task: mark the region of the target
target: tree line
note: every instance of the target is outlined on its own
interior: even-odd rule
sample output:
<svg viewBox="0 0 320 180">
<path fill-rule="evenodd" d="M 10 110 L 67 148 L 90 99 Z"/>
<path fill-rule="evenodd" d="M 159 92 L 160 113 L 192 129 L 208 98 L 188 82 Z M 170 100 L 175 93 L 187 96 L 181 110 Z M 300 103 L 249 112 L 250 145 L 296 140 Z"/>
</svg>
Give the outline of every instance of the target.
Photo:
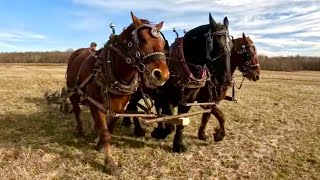
<svg viewBox="0 0 320 180">
<path fill-rule="evenodd" d="M 288 56 L 284 57 L 280 56 L 274 57 L 263 56 L 259 56 L 260 65 L 263 70 L 284 71 L 292 71 L 307 70 L 320 71 L 320 57 L 310 57 L 302 56 L 296 55 L 298 56 Z M 66 51 L 61 51 L 39 52 L 22 52 L 4 53 L 0 53 L 0 63 L 67 63 L 69 57 L 73 51 L 71 48 Z"/>
</svg>

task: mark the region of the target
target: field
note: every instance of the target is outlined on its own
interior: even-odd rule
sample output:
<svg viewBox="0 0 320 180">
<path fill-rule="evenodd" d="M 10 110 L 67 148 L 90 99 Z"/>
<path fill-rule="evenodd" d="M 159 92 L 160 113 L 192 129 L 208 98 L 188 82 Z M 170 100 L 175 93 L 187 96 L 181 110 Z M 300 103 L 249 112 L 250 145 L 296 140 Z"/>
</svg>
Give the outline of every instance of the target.
<svg viewBox="0 0 320 180">
<path fill-rule="evenodd" d="M 197 129 L 199 125 L 200 116 L 191 118 L 191 124 L 185 128 L 185 139 L 189 148 L 187 153 L 179 154 L 171 152 L 172 140 L 172 134 L 168 140 L 160 141 L 152 139 L 150 135 L 152 126 L 147 127 L 148 131 L 146 138 L 134 138 L 132 129 L 123 128 L 118 125 L 112 140 L 113 155 L 119 163 L 121 174 L 117 177 L 108 176 L 103 169 L 103 154 L 94 150 L 94 145 L 91 129 L 92 120 L 87 108 L 83 108 L 82 118 L 86 127 L 86 137 L 81 139 L 74 137 L 73 132 L 75 124 L 73 115 L 64 115 L 56 107 L 47 105 L 42 94 L 49 89 L 58 89 L 64 85 L 64 74 L 66 67 L 57 65 L 50 66 L 7 64 L 0 64 L 0 179 L 131 179 L 281 179 L 320 179 L 320 72 L 305 71 L 297 72 L 284 72 L 262 71 L 262 79 L 257 82 L 246 81 L 241 91 L 237 91 L 238 103 L 222 102 L 220 106 L 227 116 L 227 135 L 222 142 L 216 143 L 211 139 L 205 143 L 197 139 Z M 217 123 L 213 116 L 209 123 L 207 132 L 212 134 Z M 236 80 L 240 82 L 241 78 L 238 73 Z"/>
</svg>

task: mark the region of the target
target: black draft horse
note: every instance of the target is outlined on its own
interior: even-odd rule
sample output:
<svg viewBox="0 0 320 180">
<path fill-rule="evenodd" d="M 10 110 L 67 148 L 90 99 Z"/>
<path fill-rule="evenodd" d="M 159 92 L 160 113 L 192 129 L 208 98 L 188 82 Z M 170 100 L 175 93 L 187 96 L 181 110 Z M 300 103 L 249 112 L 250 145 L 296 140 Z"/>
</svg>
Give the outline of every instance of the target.
<svg viewBox="0 0 320 180">
<path fill-rule="evenodd" d="M 173 115 L 173 108 L 178 107 L 178 114 L 188 113 L 191 107 L 189 106 L 185 106 L 186 103 L 193 103 L 197 98 L 200 88 L 204 87 L 207 81 L 210 81 L 211 76 L 209 72 L 214 72 L 219 83 L 224 85 L 221 88 L 229 87 L 231 83 L 230 66 L 231 47 L 232 43 L 229 39 L 229 34 L 228 29 L 229 23 L 227 17 L 224 18 L 223 24 L 217 23 L 215 21 L 209 13 L 209 24 L 199 26 L 186 33 L 183 38 L 177 38 L 170 48 L 170 54 L 167 62 L 169 66 L 171 76 L 164 86 L 160 87 L 155 91 L 154 90 L 145 92 L 155 101 L 156 110 L 159 114 L 168 115 Z M 163 139 L 175 129 L 175 125 L 160 122 L 150 135 L 157 139 Z M 173 152 L 182 152 L 186 151 L 186 147 L 183 142 L 183 125 L 176 125 L 176 132 L 174 137 L 173 148 Z M 132 98 L 127 108 L 128 111 L 137 111 L 138 101 L 143 97 L 142 93 L 136 93 Z M 136 136 L 144 136 L 145 133 L 136 117 L 134 121 L 135 128 L 134 132 Z M 124 118 L 123 124 L 129 127 L 131 123 L 129 118 Z"/>
</svg>

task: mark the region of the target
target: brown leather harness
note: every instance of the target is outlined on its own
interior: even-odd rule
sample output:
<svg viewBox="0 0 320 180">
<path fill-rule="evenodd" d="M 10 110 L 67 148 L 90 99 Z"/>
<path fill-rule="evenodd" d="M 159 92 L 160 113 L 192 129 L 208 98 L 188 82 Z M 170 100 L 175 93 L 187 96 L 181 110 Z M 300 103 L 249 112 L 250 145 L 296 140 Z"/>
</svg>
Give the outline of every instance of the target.
<svg viewBox="0 0 320 180">
<path fill-rule="evenodd" d="M 142 57 L 140 52 L 139 45 L 138 30 L 145 28 L 150 28 L 151 34 L 155 37 L 161 35 L 155 27 L 149 24 L 143 24 L 138 27 L 132 32 L 132 40 L 124 40 L 123 42 L 119 42 L 116 35 L 114 36 L 108 41 L 103 49 L 99 51 L 97 55 L 90 54 L 82 63 L 80 67 L 76 81 L 76 84 L 78 84 L 79 76 L 81 72 L 83 66 L 86 61 L 94 57 L 96 61 L 93 72 L 78 86 L 72 87 L 74 88 L 69 88 L 68 92 L 64 98 L 68 98 L 75 93 L 78 93 L 82 98 L 87 100 L 99 108 L 102 112 L 107 113 L 114 114 L 110 108 L 110 102 L 109 93 L 120 95 L 130 95 L 134 93 L 140 85 L 140 74 L 149 72 L 145 68 L 145 63 L 151 62 L 155 60 L 162 59 L 166 59 L 165 53 L 159 52 L 153 52 Z M 113 71 L 112 66 L 112 60 L 110 56 L 112 52 L 116 53 L 129 64 L 137 70 L 134 75 L 133 79 L 129 83 L 125 83 L 120 80 L 118 80 Z M 85 93 L 83 89 L 92 79 L 96 84 L 96 85 L 102 89 L 102 97 L 108 102 L 107 106 L 102 104 L 90 97 Z M 116 46 L 121 44 L 127 47 L 126 54 L 116 47 Z"/>
</svg>

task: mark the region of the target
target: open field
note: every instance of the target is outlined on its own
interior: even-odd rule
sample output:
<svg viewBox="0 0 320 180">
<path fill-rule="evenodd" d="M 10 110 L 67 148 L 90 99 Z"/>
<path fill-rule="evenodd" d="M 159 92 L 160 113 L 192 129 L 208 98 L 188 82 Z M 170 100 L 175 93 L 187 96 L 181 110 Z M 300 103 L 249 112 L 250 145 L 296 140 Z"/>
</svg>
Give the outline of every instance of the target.
<svg viewBox="0 0 320 180">
<path fill-rule="evenodd" d="M 48 106 L 43 97 L 44 92 L 50 89 L 60 89 L 64 83 L 65 66 L 12 65 L 0 64 L 0 179 L 106 179 L 243 179 L 320 179 L 320 72 L 305 71 L 299 72 L 284 72 L 262 71 L 262 80 L 255 82 L 246 81 L 241 90 L 237 92 L 238 103 L 222 102 L 220 106 L 227 116 L 227 135 L 222 142 L 216 143 L 212 139 L 205 142 L 196 139 L 200 116 L 191 118 L 191 124 L 185 128 L 186 142 L 189 147 L 188 152 L 181 154 L 173 153 L 170 149 L 172 145 L 172 134 L 168 140 L 160 141 L 152 139 L 150 135 L 152 127 L 148 126 L 148 132 L 145 138 L 133 138 L 133 130 L 118 126 L 112 140 L 113 155 L 121 166 L 121 173 L 119 177 L 114 177 L 106 175 L 103 170 L 103 154 L 94 150 L 94 145 L 90 124 L 91 118 L 87 108 L 83 108 L 82 117 L 87 135 L 84 139 L 76 138 L 73 133 L 75 123 L 73 115 L 65 115 L 53 106 Z M 209 123 L 207 132 L 211 134 L 217 123 L 213 116 Z M 241 77 L 237 75 L 237 82 L 241 82 Z"/>
</svg>

